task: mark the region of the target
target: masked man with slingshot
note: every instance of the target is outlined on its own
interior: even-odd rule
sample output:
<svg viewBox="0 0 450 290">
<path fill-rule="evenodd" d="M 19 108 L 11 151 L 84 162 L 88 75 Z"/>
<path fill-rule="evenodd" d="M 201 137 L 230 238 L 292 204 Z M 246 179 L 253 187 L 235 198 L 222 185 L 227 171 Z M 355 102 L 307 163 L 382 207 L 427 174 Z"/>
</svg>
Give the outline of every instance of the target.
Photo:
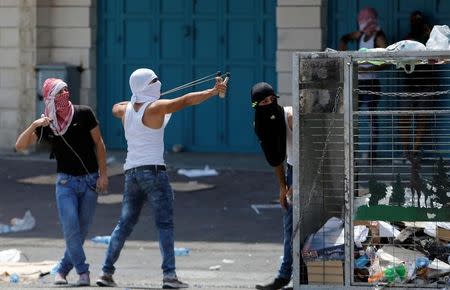
<svg viewBox="0 0 450 290">
<path fill-rule="evenodd" d="M 56 198 L 59 217 L 61 223 L 66 244 L 66 249 L 63 257 L 58 265 L 54 283 L 58 285 L 68 284 L 66 277 L 73 267 L 79 275 L 77 286 L 90 286 L 89 269 L 83 248 L 83 244 L 94 215 L 98 196 L 98 192 L 107 192 L 108 181 L 106 163 L 106 151 L 97 120 L 90 107 L 79 105 L 72 105 L 67 84 L 60 79 L 50 78 L 43 83 L 42 92 L 45 103 L 45 111 L 41 118 L 34 121 L 25 131 L 21 133 L 16 142 L 16 151 L 24 151 L 31 145 L 42 139 L 50 144 L 52 152 L 51 156 L 55 156 L 57 161 Z"/>
<path fill-rule="evenodd" d="M 118 259 L 123 246 L 138 220 L 142 208 L 145 201 L 149 201 L 152 208 L 159 239 L 159 244 L 162 256 L 163 288 L 168 289 L 187 288 L 188 284 L 181 282 L 176 275 L 175 267 L 173 209 L 174 195 L 170 186 L 163 156 L 164 148 L 164 129 L 171 114 L 189 106 L 197 105 L 216 95 L 223 95 L 226 91 L 226 85 L 219 76 L 215 78 L 216 82 L 213 88 L 202 91 L 192 92 L 173 99 L 160 99 L 161 82 L 152 70 L 145 68 L 141 68 L 132 73 L 129 80 L 132 96 L 130 102 L 122 102 L 114 105 L 112 111 L 114 116 L 122 120 L 128 147 L 127 157 L 124 165 L 125 175 L 125 187 L 123 195 L 122 210 L 119 221 L 112 234 L 103 267 L 103 274 L 97 281 L 97 285 L 113 287 L 117 285 L 112 278 L 115 271 L 114 264 Z"/>
</svg>

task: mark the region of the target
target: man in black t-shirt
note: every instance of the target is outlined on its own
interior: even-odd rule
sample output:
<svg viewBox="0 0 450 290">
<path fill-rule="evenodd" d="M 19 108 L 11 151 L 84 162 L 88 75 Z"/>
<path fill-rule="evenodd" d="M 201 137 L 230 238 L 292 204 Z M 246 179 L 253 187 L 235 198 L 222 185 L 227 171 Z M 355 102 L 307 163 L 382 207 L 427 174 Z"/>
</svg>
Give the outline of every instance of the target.
<svg viewBox="0 0 450 290">
<path fill-rule="evenodd" d="M 38 141 L 44 140 L 51 145 L 52 154 L 57 161 L 56 197 L 58 212 L 66 244 L 66 249 L 63 257 L 59 263 L 55 277 L 55 284 L 60 285 L 68 283 L 66 278 L 71 269 L 75 268 L 79 276 L 76 286 L 90 286 L 89 269 L 83 248 L 83 244 L 94 215 L 97 201 L 98 192 L 107 192 L 108 181 L 106 169 L 106 151 L 97 120 L 89 106 L 72 105 L 66 83 L 59 79 L 50 78 L 45 81 L 42 88 L 45 104 L 45 111 L 41 118 L 37 119 L 24 131 L 19 136 L 16 143 L 16 150 L 22 151 Z"/>
</svg>

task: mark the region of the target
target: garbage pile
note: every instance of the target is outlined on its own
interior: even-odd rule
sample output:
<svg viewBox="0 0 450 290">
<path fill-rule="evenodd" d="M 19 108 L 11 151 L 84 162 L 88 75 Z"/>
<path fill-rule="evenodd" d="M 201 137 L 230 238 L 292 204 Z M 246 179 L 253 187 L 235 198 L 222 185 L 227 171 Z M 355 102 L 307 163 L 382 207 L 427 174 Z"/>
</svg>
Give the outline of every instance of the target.
<svg viewBox="0 0 450 290">
<path fill-rule="evenodd" d="M 442 222 L 399 222 L 391 223 L 380 221 L 354 221 L 354 256 L 352 261 L 354 270 L 353 281 L 374 284 L 402 285 L 420 287 L 450 287 L 450 223 Z M 334 217 L 326 222 L 321 229 L 307 238 L 302 250 L 302 256 L 307 268 L 309 284 L 343 284 L 344 275 L 343 264 L 345 260 L 345 242 L 344 221 Z"/>
<path fill-rule="evenodd" d="M 25 284 L 30 282 L 41 278 L 46 275 L 50 274 L 51 269 L 54 268 L 57 263 L 56 261 L 50 261 L 30 262 L 25 254 L 21 251 L 17 249 L 0 250 L 0 286 L 2 282 L 11 283 L 18 283 Z"/>
</svg>

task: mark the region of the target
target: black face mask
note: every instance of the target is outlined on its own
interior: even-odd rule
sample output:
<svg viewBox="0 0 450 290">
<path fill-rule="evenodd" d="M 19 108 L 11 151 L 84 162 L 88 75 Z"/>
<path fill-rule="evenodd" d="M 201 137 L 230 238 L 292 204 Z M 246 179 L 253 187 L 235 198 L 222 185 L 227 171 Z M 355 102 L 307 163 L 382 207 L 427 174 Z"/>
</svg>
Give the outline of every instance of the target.
<svg viewBox="0 0 450 290">
<path fill-rule="evenodd" d="M 279 106 L 275 100 L 271 104 L 263 106 L 256 106 L 255 109 L 254 130 L 258 138 L 262 149 L 269 164 L 274 167 L 282 164 L 286 157 L 286 125 L 284 111 L 283 107 Z"/>
<path fill-rule="evenodd" d="M 424 23 L 420 21 L 416 21 L 416 22 L 411 23 L 411 34 L 416 35 L 421 35 L 424 31 Z"/>
</svg>

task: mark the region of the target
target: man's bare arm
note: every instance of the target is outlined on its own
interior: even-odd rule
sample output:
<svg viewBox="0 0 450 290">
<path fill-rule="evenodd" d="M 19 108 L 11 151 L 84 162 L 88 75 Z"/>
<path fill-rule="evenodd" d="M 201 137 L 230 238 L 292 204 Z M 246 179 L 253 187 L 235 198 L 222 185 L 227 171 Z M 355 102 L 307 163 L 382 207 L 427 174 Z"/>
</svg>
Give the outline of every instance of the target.
<svg viewBox="0 0 450 290">
<path fill-rule="evenodd" d="M 128 101 L 122 101 L 124 102 L 117 103 L 113 106 L 112 111 L 113 116 L 117 118 L 122 119 L 126 110 L 126 106 L 127 108 Z"/>
<path fill-rule="evenodd" d="M 36 128 L 41 127 L 41 126 L 45 127 L 49 125 L 51 121 L 50 118 L 46 117 L 40 117 L 42 118 L 36 120 L 26 129 L 20 134 L 17 140 L 15 145 L 15 149 L 18 151 L 23 151 L 27 149 L 30 145 L 35 144 L 38 138 L 36 134 L 35 133 Z"/>
<path fill-rule="evenodd" d="M 199 104 L 213 96 L 217 95 L 220 93 L 225 93 L 227 88 L 220 77 L 217 77 L 215 86 L 213 88 L 202 91 L 189 93 L 177 98 L 171 99 L 157 100 L 159 101 L 155 102 L 150 106 L 147 109 L 151 111 L 151 114 L 163 115 L 173 113 L 181 110 L 186 107 L 195 105 Z"/>
</svg>

